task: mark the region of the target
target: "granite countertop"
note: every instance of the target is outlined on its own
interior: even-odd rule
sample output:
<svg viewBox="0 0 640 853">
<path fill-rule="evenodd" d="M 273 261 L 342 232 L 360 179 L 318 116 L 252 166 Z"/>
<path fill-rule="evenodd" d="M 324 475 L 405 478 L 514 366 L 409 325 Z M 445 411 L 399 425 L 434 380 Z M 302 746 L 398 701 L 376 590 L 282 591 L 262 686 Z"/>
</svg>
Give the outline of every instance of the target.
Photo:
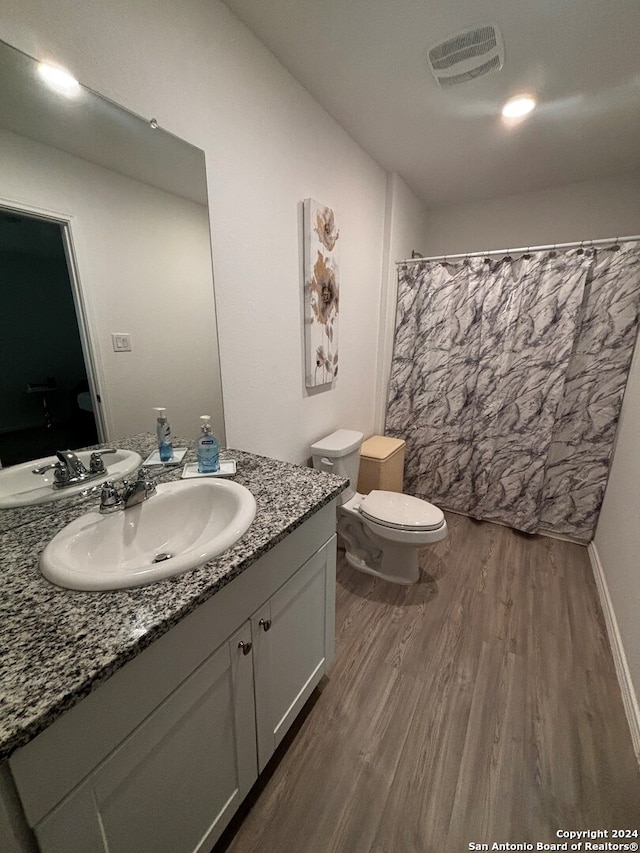
<svg viewBox="0 0 640 853">
<path fill-rule="evenodd" d="M 1 512 L 11 514 L 11 527 L 0 534 L 0 569 L 2 589 L 0 612 L 0 759 L 5 759 L 18 747 L 24 745 L 107 678 L 262 556 L 345 488 L 348 481 L 338 476 L 237 450 L 222 450 L 221 458 L 238 460 L 234 480 L 250 489 L 257 502 L 257 514 L 249 530 L 237 543 L 215 559 L 188 573 L 134 589 L 102 592 L 79 592 L 58 588 L 41 576 L 38 566 L 39 555 L 52 536 L 75 517 L 94 508 L 99 498 L 69 498 L 50 505 Z M 137 451 L 144 460 L 155 447 L 155 435 L 143 434 L 114 442 L 119 447 Z M 158 482 L 181 478 L 182 467 L 150 470 Z M 190 449 L 184 461 L 196 461 L 194 452 Z M 174 439 L 174 447 L 191 445 Z"/>
</svg>

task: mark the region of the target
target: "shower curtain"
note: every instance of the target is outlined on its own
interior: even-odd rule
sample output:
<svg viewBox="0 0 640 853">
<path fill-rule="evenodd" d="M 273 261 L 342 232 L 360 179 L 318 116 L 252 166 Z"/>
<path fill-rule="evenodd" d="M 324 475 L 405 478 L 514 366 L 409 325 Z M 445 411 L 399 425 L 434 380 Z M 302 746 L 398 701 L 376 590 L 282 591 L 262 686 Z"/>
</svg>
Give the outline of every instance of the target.
<svg viewBox="0 0 640 853">
<path fill-rule="evenodd" d="M 475 258 L 456 263 L 424 262 L 400 268 L 395 336 L 385 432 L 407 440 L 404 490 L 447 508 L 480 518 L 498 521 L 528 533 L 545 530 L 587 542 L 592 536 L 605 487 L 613 441 L 637 329 L 640 294 L 640 248 L 630 242 L 615 250 L 531 253 L 514 260 Z"/>
</svg>

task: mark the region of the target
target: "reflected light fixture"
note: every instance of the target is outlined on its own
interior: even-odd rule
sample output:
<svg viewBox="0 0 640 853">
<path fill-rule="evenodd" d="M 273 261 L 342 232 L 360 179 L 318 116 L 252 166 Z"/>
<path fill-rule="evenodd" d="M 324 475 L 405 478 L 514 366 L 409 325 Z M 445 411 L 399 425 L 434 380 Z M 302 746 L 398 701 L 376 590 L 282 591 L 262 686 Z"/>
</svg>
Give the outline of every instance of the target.
<svg viewBox="0 0 640 853">
<path fill-rule="evenodd" d="M 506 102 L 502 109 L 502 116 L 505 118 L 519 118 L 524 116 L 531 112 L 535 107 L 536 103 L 534 99 L 528 95 L 519 95 Z"/>
<path fill-rule="evenodd" d="M 68 97 L 73 97 L 79 94 L 80 90 L 80 84 L 69 72 L 59 66 L 44 62 L 38 64 L 38 72 L 48 86 L 57 92 Z"/>
</svg>

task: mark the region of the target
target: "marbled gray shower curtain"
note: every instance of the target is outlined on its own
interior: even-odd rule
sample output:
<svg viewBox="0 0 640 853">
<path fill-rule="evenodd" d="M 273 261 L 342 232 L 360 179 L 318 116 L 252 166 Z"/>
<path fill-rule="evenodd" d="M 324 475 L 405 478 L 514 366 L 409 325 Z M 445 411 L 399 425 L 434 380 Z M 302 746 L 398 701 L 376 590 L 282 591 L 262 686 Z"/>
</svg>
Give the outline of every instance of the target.
<svg viewBox="0 0 640 853">
<path fill-rule="evenodd" d="M 405 490 L 447 508 L 477 517 L 499 521 L 529 533 L 542 528 L 587 541 L 591 537 L 602 498 L 610 453 L 637 326 L 639 283 L 637 246 L 627 244 L 621 251 L 536 253 L 513 261 L 477 258 L 454 264 L 424 262 L 401 269 L 399 276 L 396 327 L 386 424 L 386 434 L 406 438 Z"/>
<path fill-rule="evenodd" d="M 640 244 L 623 242 L 617 251 L 599 251 L 589 272 L 578 324 L 578 333 L 566 375 L 564 394 L 557 414 L 545 473 L 540 528 L 586 542 L 592 539 L 604 495 L 619 416 L 637 334 L 640 311 Z"/>
</svg>

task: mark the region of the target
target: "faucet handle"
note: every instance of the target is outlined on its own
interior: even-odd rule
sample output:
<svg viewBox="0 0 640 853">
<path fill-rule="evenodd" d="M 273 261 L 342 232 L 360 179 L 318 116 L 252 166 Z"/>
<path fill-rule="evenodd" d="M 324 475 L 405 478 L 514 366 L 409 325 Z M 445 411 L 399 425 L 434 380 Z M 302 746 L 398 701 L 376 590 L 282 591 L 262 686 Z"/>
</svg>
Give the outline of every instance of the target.
<svg viewBox="0 0 640 853">
<path fill-rule="evenodd" d="M 90 459 L 90 472 L 98 474 L 106 472 L 106 469 L 103 458 L 104 454 L 112 454 L 117 452 L 115 448 L 111 449 L 106 449 L 92 452 Z"/>
<path fill-rule="evenodd" d="M 63 487 L 69 485 L 71 481 L 71 475 L 68 469 L 61 464 L 63 463 L 57 463 L 54 467 L 54 487 Z"/>
<path fill-rule="evenodd" d="M 43 475 L 46 471 L 60 469 L 60 465 L 59 461 L 54 463 L 49 464 L 36 468 L 32 469 L 32 473 L 38 475 Z"/>
<path fill-rule="evenodd" d="M 121 508 L 122 504 L 122 499 L 115 486 L 113 481 L 108 480 L 103 483 L 101 491 L 101 497 L 99 511 L 102 513 L 109 513 Z"/>
<path fill-rule="evenodd" d="M 147 497 L 156 494 L 156 487 L 155 483 L 149 474 L 146 468 L 142 467 L 138 470 L 137 479 L 137 483 L 143 487 Z"/>
<path fill-rule="evenodd" d="M 61 461 L 49 464 L 33 469 L 32 468 L 32 473 L 38 475 L 42 475 L 48 471 L 52 470 L 54 473 L 54 484 L 58 486 L 63 486 L 68 484 L 70 479 L 68 471 Z"/>
</svg>

